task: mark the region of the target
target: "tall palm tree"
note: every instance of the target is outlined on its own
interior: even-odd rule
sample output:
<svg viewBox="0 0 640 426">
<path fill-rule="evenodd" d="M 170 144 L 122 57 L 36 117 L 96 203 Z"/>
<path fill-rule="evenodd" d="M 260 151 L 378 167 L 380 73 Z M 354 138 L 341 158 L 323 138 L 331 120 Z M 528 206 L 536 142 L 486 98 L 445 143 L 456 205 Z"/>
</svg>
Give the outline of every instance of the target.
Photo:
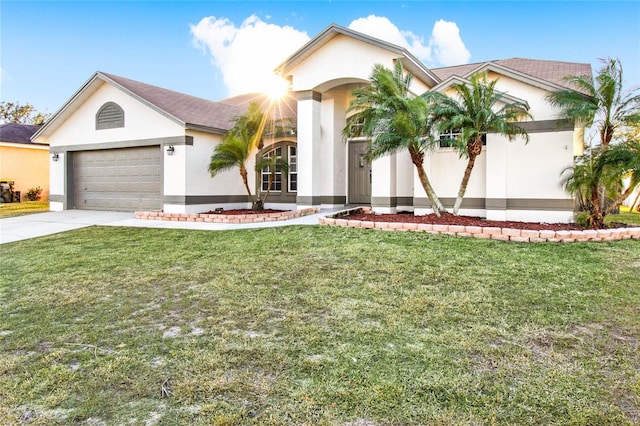
<svg viewBox="0 0 640 426">
<path fill-rule="evenodd" d="M 346 137 L 357 136 L 352 133 L 353 123 L 362 123 L 359 134 L 369 137 L 370 143 L 366 156 L 370 161 L 406 149 L 417 171 L 419 179 L 431 203 L 432 209 L 437 216 L 446 211 L 435 192 L 424 168 L 425 153 L 432 148 L 433 141 L 430 136 L 429 107 L 425 99 L 411 94 L 409 89 L 413 76 L 409 74 L 404 74 L 402 63 L 398 60 L 393 71 L 379 64 L 374 66 L 370 79 L 371 84 L 352 91 L 353 98 L 347 112 L 356 112 L 348 121 L 343 133 Z"/>
<path fill-rule="evenodd" d="M 468 159 L 454 206 L 453 213 L 457 215 L 465 194 L 469 180 L 477 158 L 482 153 L 483 137 L 491 131 L 508 137 L 510 141 L 519 136 L 528 142 L 529 137 L 526 131 L 520 126 L 516 124 L 517 120 L 531 116 L 527 111 L 526 105 L 520 102 L 506 102 L 504 94 L 495 90 L 495 86 L 498 80 L 488 81 L 485 73 L 472 75 L 469 84 L 460 83 L 452 85 L 456 97 L 450 97 L 437 92 L 430 92 L 427 96 L 432 103 L 432 108 L 437 129 L 441 132 L 453 132 L 460 133 L 460 141 L 452 141 L 462 158 Z M 498 108 L 499 103 L 505 104 Z"/>
<path fill-rule="evenodd" d="M 251 103 L 248 108 L 247 112 L 234 118 L 234 126 L 228 132 L 221 143 L 215 147 L 208 169 L 212 177 L 223 171 L 238 168 L 246 191 L 252 203 L 253 210 L 261 210 L 263 206 L 262 202 L 253 195 L 248 183 L 248 174 L 246 164 L 252 154 L 258 147 L 261 143 L 265 125 L 266 118 L 264 114 L 257 103 Z"/>
<path fill-rule="evenodd" d="M 560 108 L 564 117 L 584 123 L 589 126 L 595 125 L 599 135 L 599 141 L 603 151 L 607 149 L 617 131 L 629 125 L 640 123 L 640 87 L 626 93 L 623 89 L 623 72 L 622 65 L 619 60 L 610 58 L 602 61 L 604 65 L 598 72 L 594 80 L 591 76 L 570 76 L 565 80 L 574 86 L 576 90 L 563 90 L 551 93 L 547 97 L 548 102 L 552 105 Z"/>
</svg>

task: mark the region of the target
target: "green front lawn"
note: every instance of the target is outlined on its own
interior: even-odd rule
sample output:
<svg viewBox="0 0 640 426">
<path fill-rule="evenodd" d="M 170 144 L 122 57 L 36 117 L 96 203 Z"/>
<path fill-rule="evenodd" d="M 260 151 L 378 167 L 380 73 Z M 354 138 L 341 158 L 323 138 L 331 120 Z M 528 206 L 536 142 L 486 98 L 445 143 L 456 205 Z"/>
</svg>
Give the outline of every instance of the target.
<svg viewBox="0 0 640 426">
<path fill-rule="evenodd" d="M 605 217 L 605 223 L 609 224 L 613 222 L 625 223 L 630 224 L 636 224 L 640 225 L 640 212 L 636 211 L 630 211 L 629 207 L 621 206 L 620 210 L 620 214 L 612 214 Z"/>
<path fill-rule="evenodd" d="M 49 204 L 49 200 L 43 201 L 26 201 L 18 203 L 0 203 L 0 219 L 5 218 L 19 216 L 27 214 L 37 213 L 48 212 L 50 207 Z"/>
<path fill-rule="evenodd" d="M 405 233 L 331 227 L 292 227 L 224 232 L 94 227 L 0 246 L 0 424 L 110 424 L 409 425 L 631 425 L 640 424 L 640 240 L 607 243 L 518 244 L 415 233 Z"/>
</svg>

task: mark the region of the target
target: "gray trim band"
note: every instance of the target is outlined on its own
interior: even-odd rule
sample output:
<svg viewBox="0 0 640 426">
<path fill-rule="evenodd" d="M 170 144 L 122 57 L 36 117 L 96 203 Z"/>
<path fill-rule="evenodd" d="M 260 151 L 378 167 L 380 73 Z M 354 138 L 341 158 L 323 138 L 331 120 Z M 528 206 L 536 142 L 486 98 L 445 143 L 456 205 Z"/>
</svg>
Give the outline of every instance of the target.
<svg viewBox="0 0 640 426">
<path fill-rule="evenodd" d="M 556 211 L 573 211 L 574 207 L 574 202 L 570 199 L 525 199 L 479 198 L 464 198 L 461 208 L 466 209 L 503 210 L 533 210 Z M 414 198 L 414 207 L 425 208 L 431 208 L 431 204 L 428 198 Z M 455 198 L 440 198 L 440 200 L 446 208 L 452 208 L 455 202 Z"/>
<path fill-rule="evenodd" d="M 562 119 L 560 120 L 545 120 L 526 122 L 518 122 L 517 125 L 521 127 L 529 133 L 553 132 L 556 131 L 574 131 L 574 125 L 573 121 L 566 119 Z"/>
<path fill-rule="evenodd" d="M 342 205 L 346 204 L 346 196 L 297 196 L 296 200 L 296 204 L 308 206 L 315 206 L 323 204 Z"/>
<path fill-rule="evenodd" d="M 535 210 L 570 211 L 574 211 L 574 201 L 571 199 L 506 199 L 506 210 Z M 487 204 L 489 205 L 495 201 L 494 205 L 498 205 L 498 201 L 503 201 L 499 199 L 487 199 Z M 502 209 L 499 207 L 492 208 L 496 210 Z M 491 209 L 488 206 L 487 209 Z"/>
<path fill-rule="evenodd" d="M 247 195 L 226 195 L 218 196 L 196 195 L 165 195 L 163 198 L 163 203 L 169 204 L 188 205 L 210 204 L 233 203 L 246 203 L 250 201 Z"/>
<path fill-rule="evenodd" d="M 59 194 L 49 194 L 49 201 L 52 202 L 58 202 L 65 203 L 65 195 Z"/>
<path fill-rule="evenodd" d="M 321 102 L 322 98 L 322 94 L 318 92 L 314 91 L 302 91 L 300 92 L 296 92 L 296 99 L 299 101 L 313 100 L 314 101 Z"/>
<path fill-rule="evenodd" d="M 462 203 L 461 208 L 472 209 L 485 209 L 486 201 L 484 198 L 464 198 Z M 431 208 L 431 201 L 427 198 L 421 197 L 417 197 L 413 199 L 413 206 L 421 208 Z M 456 200 L 456 198 L 450 197 L 443 197 L 439 199 L 445 208 L 453 208 Z"/>
<path fill-rule="evenodd" d="M 79 145 L 50 146 L 50 152 L 70 152 L 96 150 L 109 149 L 127 148 L 162 145 L 193 145 L 193 136 L 176 136 L 174 137 L 169 137 L 133 140 L 120 141 Z"/>
</svg>

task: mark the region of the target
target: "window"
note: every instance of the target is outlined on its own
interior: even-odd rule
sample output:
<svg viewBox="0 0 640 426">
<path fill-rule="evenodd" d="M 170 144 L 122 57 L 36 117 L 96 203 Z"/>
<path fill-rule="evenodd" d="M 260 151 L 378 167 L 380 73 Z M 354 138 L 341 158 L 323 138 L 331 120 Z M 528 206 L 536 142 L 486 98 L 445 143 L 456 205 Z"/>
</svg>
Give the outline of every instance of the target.
<svg viewBox="0 0 640 426">
<path fill-rule="evenodd" d="M 276 166 L 273 174 L 272 171 L 272 166 L 268 166 L 263 168 L 261 174 L 261 189 L 264 193 L 269 190 L 269 178 L 272 177 L 271 187 L 270 191 L 282 191 L 282 171 L 280 167 Z M 282 159 L 282 147 L 278 147 L 263 155 L 263 158 L 271 158 Z"/>
<path fill-rule="evenodd" d="M 450 130 L 444 132 L 439 135 L 438 147 L 442 149 L 443 148 L 453 148 L 453 139 L 460 139 L 460 134 L 459 130 Z"/>
<path fill-rule="evenodd" d="M 122 108 L 117 104 L 113 102 L 107 102 L 99 109 L 96 115 L 96 130 L 124 127 L 124 112 Z"/>
<path fill-rule="evenodd" d="M 362 115 L 354 115 L 347 119 L 347 123 L 349 128 L 349 137 L 359 137 L 363 136 L 364 124 L 364 119 Z"/>
<path fill-rule="evenodd" d="M 295 142 L 285 141 L 266 147 L 263 153 L 257 153 L 256 162 L 261 158 L 264 160 L 275 160 L 268 163 L 271 164 L 263 168 L 258 175 L 258 186 L 261 192 L 266 193 L 269 189 L 269 180 L 271 177 L 271 192 L 282 193 L 279 195 L 275 195 L 276 198 L 280 196 L 287 197 L 294 196 L 297 191 L 298 164 L 297 163 L 297 146 Z M 286 163 L 288 166 L 288 172 L 284 174 L 280 163 Z M 276 163 L 277 159 L 281 161 Z"/>
<path fill-rule="evenodd" d="M 454 139 L 460 140 L 461 134 L 459 130 L 450 130 L 444 132 L 440 134 L 438 142 L 438 147 L 441 149 L 453 148 L 454 143 Z M 482 134 L 482 145 L 486 147 L 486 134 Z"/>
<path fill-rule="evenodd" d="M 289 159 L 288 161 L 289 165 L 288 184 L 288 188 L 289 192 L 297 192 L 297 150 L 296 146 L 288 146 L 289 155 Z"/>
</svg>

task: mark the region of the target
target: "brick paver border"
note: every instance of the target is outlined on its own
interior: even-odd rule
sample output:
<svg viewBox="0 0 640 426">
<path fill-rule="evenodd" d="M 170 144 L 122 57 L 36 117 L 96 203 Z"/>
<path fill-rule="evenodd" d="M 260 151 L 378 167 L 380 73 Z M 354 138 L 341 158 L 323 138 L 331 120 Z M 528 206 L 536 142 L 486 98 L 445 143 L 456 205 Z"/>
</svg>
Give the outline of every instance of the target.
<svg viewBox="0 0 640 426">
<path fill-rule="evenodd" d="M 349 219 L 349 215 L 357 213 L 371 213 L 371 207 L 359 207 L 338 212 L 319 219 L 321 225 L 374 229 L 393 231 L 413 231 L 475 238 L 517 242 L 582 242 L 613 241 L 629 239 L 640 239 L 640 227 L 623 228 L 600 230 L 569 231 L 535 230 L 524 230 L 509 228 L 450 225 L 423 224 L 390 222 L 374 222 Z"/>
<path fill-rule="evenodd" d="M 319 208 L 306 208 L 300 210 L 279 212 L 275 213 L 264 213 L 240 215 L 225 215 L 224 213 L 214 214 L 195 214 L 175 213 L 153 212 L 139 211 L 135 212 L 135 218 L 145 220 L 175 221 L 236 224 L 267 222 L 287 220 L 318 213 Z"/>
</svg>

